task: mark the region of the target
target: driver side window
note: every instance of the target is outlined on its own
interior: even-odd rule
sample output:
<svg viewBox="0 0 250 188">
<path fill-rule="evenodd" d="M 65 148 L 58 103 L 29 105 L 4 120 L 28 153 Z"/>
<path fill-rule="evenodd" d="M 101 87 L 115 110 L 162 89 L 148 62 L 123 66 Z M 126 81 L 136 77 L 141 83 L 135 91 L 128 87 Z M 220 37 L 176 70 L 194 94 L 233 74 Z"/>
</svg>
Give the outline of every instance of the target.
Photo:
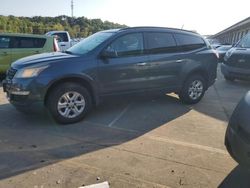
<svg viewBox="0 0 250 188">
<path fill-rule="evenodd" d="M 107 51 L 115 53 L 117 57 L 134 56 L 143 54 L 143 46 L 144 48 L 143 41 L 143 37 L 142 33 L 132 33 L 134 34 L 129 34 L 122 36 L 118 38 L 108 46 Z"/>
</svg>

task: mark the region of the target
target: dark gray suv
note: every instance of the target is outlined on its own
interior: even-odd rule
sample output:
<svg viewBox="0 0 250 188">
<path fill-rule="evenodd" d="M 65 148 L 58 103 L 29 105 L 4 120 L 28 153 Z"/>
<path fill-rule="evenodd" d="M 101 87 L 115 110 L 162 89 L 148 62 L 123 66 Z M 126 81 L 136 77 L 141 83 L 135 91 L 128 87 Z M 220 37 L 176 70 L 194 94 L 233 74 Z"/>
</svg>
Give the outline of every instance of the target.
<svg viewBox="0 0 250 188">
<path fill-rule="evenodd" d="M 17 109 L 22 111 L 39 106 L 45 106 L 58 123 L 72 123 L 81 120 L 91 108 L 93 105 L 97 105 L 102 97 L 108 95 L 142 92 L 147 91 L 158 91 L 164 93 L 173 92 L 177 93 L 182 101 L 189 104 L 193 104 L 199 102 L 208 88 L 215 82 L 218 58 L 217 54 L 201 36 L 195 33 L 183 30 L 175 29 L 152 27 L 136 27 L 130 28 L 102 31 L 90 36 L 74 46 L 64 53 L 49 53 L 27 57 L 14 62 L 8 71 L 6 80 L 3 81 L 3 87 L 10 101 Z"/>
</svg>

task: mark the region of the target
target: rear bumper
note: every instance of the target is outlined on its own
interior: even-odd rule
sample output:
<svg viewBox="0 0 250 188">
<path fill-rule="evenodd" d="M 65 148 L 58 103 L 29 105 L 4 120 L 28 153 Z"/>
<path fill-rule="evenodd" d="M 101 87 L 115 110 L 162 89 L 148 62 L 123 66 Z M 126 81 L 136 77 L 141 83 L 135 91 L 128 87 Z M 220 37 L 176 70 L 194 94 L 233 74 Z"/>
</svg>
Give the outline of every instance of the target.
<svg viewBox="0 0 250 188">
<path fill-rule="evenodd" d="M 222 63 L 221 66 L 221 71 L 224 76 L 232 77 L 237 79 L 250 80 L 250 69 L 248 70 L 249 69 L 238 68 L 226 65 L 227 64 Z"/>
</svg>

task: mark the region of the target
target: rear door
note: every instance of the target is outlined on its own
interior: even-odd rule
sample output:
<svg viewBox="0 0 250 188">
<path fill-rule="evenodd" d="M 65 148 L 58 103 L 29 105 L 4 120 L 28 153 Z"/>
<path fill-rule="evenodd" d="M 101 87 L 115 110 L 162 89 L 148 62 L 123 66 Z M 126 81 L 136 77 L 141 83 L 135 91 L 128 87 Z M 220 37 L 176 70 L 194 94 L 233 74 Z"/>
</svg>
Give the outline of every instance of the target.
<svg viewBox="0 0 250 188">
<path fill-rule="evenodd" d="M 155 88 L 169 88 L 176 87 L 178 83 L 179 78 L 178 77 L 182 66 L 185 62 L 185 58 L 178 51 L 177 45 L 172 33 L 164 32 L 145 32 L 146 47 L 146 51 L 149 56 L 150 64 L 149 62 L 147 74 L 148 78 L 148 87 Z"/>
<path fill-rule="evenodd" d="M 11 52 L 9 46 L 10 48 L 10 37 L 6 36 L 0 36 L 0 73 L 5 73 L 6 71 L 9 67 L 11 59 Z"/>
<path fill-rule="evenodd" d="M 148 61 L 148 56 L 144 54 L 144 42 L 142 33 L 131 33 L 119 37 L 112 42 L 104 51 L 110 51 L 114 52 L 115 56 L 106 58 L 100 58 L 98 61 L 99 68 L 98 69 L 98 75 L 102 94 L 106 94 L 118 92 L 128 92 L 142 89 L 147 88 L 147 78 L 145 74 L 147 70 L 146 65 Z"/>
<path fill-rule="evenodd" d="M 28 56 L 36 54 L 43 53 L 43 48 L 45 44 L 46 40 L 46 38 L 25 37 L 24 37 L 12 37 L 11 40 L 11 62 L 13 62 L 18 59 Z"/>
</svg>

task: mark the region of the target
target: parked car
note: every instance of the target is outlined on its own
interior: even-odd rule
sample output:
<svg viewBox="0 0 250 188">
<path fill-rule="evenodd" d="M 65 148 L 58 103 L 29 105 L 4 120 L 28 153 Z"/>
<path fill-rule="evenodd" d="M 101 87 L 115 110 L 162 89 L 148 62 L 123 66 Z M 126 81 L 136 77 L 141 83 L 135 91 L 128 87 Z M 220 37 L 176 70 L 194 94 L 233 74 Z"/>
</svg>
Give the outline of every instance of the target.
<svg viewBox="0 0 250 188">
<path fill-rule="evenodd" d="M 76 41 L 75 43 L 75 41 L 71 39 L 70 34 L 66 31 L 51 31 L 45 34 L 45 35 L 49 36 L 53 36 L 56 37 L 60 50 L 60 51 L 64 52 L 65 51 L 69 48 L 73 46 L 73 45 L 77 43 Z"/>
<path fill-rule="evenodd" d="M 241 165 L 250 168 L 250 118 L 249 114 L 250 110 L 250 92 L 248 92 L 239 103 L 235 109 L 230 119 L 227 129 L 225 137 L 225 144 L 228 151 L 233 158 L 234 159 Z"/>
<path fill-rule="evenodd" d="M 223 62 L 224 61 L 224 57 L 227 51 L 232 48 L 232 45 L 223 45 L 221 46 L 216 49 L 219 55 L 219 62 Z"/>
<path fill-rule="evenodd" d="M 229 50 L 227 52 L 224 58 L 224 63 L 221 64 L 221 70 L 226 80 L 233 81 L 236 79 L 245 80 L 249 80 L 250 78 L 250 34 L 248 34 L 240 40 L 236 45 Z"/>
<path fill-rule="evenodd" d="M 13 63 L 3 83 L 3 87 L 11 103 L 18 109 L 22 111 L 38 104 L 46 107 L 58 123 L 72 123 L 81 120 L 87 113 L 91 109 L 92 105 L 98 105 L 102 96 L 149 91 L 156 91 L 164 93 L 172 92 L 176 92 L 182 101 L 189 104 L 194 104 L 200 101 L 208 87 L 215 83 L 218 58 L 216 53 L 204 39 L 199 35 L 195 33 L 177 29 L 173 29 L 153 27 L 136 27 L 121 29 L 102 31 L 95 34 L 83 40 L 64 53 L 55 53 L 38 55 L 25 58 L 17 61 Z"/>
<path fill-rule="evenodd" d="M 42 35 L 18 34 L 4 33 L 0 33 L 0 73 L 2 74 L 6 72 L 10 67 L 11 63 L 12 62 L 23 57 L 35 54 L 39 54 L 40 53 L 58 51 L 58 47 L 56 42 L 53 37 L 47 37 Z"/>
</svg>

